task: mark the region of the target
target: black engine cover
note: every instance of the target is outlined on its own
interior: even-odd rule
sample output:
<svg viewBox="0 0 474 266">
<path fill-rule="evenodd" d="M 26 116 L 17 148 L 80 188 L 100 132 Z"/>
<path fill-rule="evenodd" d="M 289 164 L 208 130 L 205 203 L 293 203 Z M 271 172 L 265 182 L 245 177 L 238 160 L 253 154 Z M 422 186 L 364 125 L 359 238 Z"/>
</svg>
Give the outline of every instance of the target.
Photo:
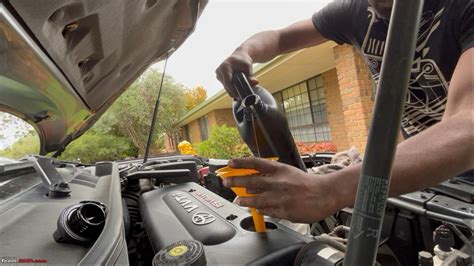
<svg viewBox="0 0 474 266">
<path fill-rule="evenodd" d="M 271 219 L 266 220 L 267 228 L 274 228 L 264 233 L 255 233 L 248 228 L 251 217 L 249 213 L 195 183 L 186 183 L 157 189 L 143 194 L 140 200 L 140 209 L 146 229 L 155 252 L 173 243 L 183 240 L 198 240 L 204 244 L 205 254 L 208 264 L 237 264 L 266 263 L 291 264 L 300 248 L 312 239 L 296 232 L 282 225 Z"/>
</svg>

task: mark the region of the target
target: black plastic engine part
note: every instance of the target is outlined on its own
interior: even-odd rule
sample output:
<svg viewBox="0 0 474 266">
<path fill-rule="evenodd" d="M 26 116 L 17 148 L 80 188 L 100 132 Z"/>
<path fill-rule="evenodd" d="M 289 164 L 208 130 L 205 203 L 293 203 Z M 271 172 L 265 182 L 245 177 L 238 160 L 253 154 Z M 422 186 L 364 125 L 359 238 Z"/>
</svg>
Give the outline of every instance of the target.
<svg viewBox="0 0 474 266">
<path fill-rule="evenodd" d="M 442 225 L 436 229 L 433 235 L 433 237 L 434 243 L 438 245 L 440 250 L 441 250 L 445 252 L 450 252 L 455 243 L 454 236 L 453 234 L 447 226 Z"/>
<path fill-rule="evenodd" d="M 298 250 L 312 239 L 292 230 L 272 219 L 266 219 L 267 225 L 273 229 L 263 233 L 253 232 L 249 212 L 233 204 L 195 183 L 185 183 L 156 189 L 142 194 L 139 203 L 142 218 L 151 243 L 155 252 L 181 240 L 198 240 L 204 245 L 207 263 L 211 265 L 230 264 L 249 264 L 259 262 L 266 264 L 280 264 L 280 261 L 292 262 L 296 256 Z"/>
<path fill-rule="evenodd" d="M 156 170 L 188 170 L 189 172 L 188 177 L 190 177 L 183 182 L 194 182 L 199 183 L 199 175 L 197 170 L 197 166 L 198 164 L 194 161 L 179 161 L 177 162 L 164 163 L 156 165 L 152 167 Z M 176 183 L 178 182 L 174 182 L 172 183 Z"/>
<path fill-rule="evenodd" d="M 206 265 L 206 260 L 205 256 L 204 247 L 201 242 L 194 240 L 184 240 L 175 243 L 167 247 L 160 250 L 155 256 L 152 263 L 154 266 L 163 265 L 181 265 L 202 266 Z"/>
<path fill-rule="evenodd" d="M 130 171 L 127 175 L 127 180 L 146 179 L 154 179 L 157 184 L 166 184 L 177 183 L 194 182 L 199 183 L 199 175 L 197 169 L 197 163 L 194 161 L 177 161 L 175 162 L 161 163 L 150 165 L 145 167 L 141 167 L 139 171 Z"/>
<path fill-rule="evenodd" d="M 206 188 L 222 197 L 231 202 L 235 199 L 236 195 L 231 189 L 224 186 L 222 182 L 222 179 L 214 173 L 213 172 L 209 172 L 205 177 L 205 186 Z"/>
<path fill-rule="evenodd" d="M 123 217 L 125 233 L 126 238 L 129 234 L 131 226 L 131 220 L 130 215 L 128 210 L 127 205 L 124 199 L 122 197 L 122 199 Z"/>
<path fill-rule="evenodd" d="M 470 204 L 474 204 L 474 197 L 473 188 L 474 184 L 465 178 L 460 174 L 460 177 L 456 177 L 449 180 L 441 183 L 436 186 L 431 188 L 432 190 L 436 191 L 465 202 Z M 473 170 L 469 173 L 474 172 Z"/>
<path fill-rule="evenodd" d="M 57 225 L 57 229 L 53 234 L 55 241 L 61 243 L 71 243 L 88 246 L 96 240 L 102 231 L 106 216 L 106 209 L 105 205 L 99 202 L 91 201 L 82 201 L 78 204 L 75 204 L 63 210 L 58 219 Z"/>
<path fill-rule="evenodd" d="M 224 186 L 221 177 L 217 176 L 216 171 L 221 168 L 227 166 L 228 160 L 210 160 L 208 166 L 209 166 L 209 170 L 208 174 L 204 176 L 204 186 L 209 190 L 215 193 L 231 202 L 235 199 L 236 195 L 231 189 Z"/>
<path fill-rule="evenodd" d="M 171 183 L 172 181 L 177 182 L 176 179 L 181 178 L 185 178 L 182 180 L 186 180 L 189 179 L 190 173 L 190 171 L 186 169 L 173 169 L 171 170 L 159 170 L 139 171 L 133 172 L 131 173 L 127 176 L 128 180 L 147 179 L 153 179 L 151 178 L 158 180 L 158 182 L 163 183 Z M 188 181 L 183 181 L 186 182 L 190 182 Z"/>
<path fill-rule="evenodd" d="M 71 190 L 67 182 L 61 182 L 50 186 L 49 188 L 48 197 L 53 198 L 62 198 L 69 197 L 71 192 Z"/>
</svg>

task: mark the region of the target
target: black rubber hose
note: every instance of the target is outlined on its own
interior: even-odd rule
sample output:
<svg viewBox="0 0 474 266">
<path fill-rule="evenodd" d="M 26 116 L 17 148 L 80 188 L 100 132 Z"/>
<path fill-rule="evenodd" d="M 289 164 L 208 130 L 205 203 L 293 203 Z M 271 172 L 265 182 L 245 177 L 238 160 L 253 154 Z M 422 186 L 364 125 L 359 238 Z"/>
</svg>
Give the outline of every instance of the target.
<svg viewBox="0 0 474 266">
<path fill-rule="evenodd" d="M 342 252 L 345 252 L 346 250 L 346 246 L 335 238 L 330 236 L 326 234 L 323 234 L 319 236 L 315 236 L 314 239 L 317 242 L 325 244 L 334 248 Z"/>
<path fill-rule="evenodd" d="M 336 227 L 335 227 L 332 232 L 329 233 L 329 236 L 337 237 L 342 238 L 346 238 L 348 235 L 350 231 L 350 228 L 347 226 L 340 225 Z"/>
</svg>

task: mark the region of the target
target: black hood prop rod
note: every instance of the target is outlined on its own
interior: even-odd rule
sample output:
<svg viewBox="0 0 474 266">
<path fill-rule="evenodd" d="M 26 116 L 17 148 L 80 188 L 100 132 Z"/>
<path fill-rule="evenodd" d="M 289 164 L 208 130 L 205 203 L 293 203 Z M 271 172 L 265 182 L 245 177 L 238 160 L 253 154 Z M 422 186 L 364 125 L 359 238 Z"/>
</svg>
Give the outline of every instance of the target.
<svg viewBox="0 0 474 266">
<path fill-rule="evenodd" d="M 169 56 L 169 52 L 165 60 L 163 71 L 160 83 L 160 85 L 157 98 L 155 103 L 151 124 L 150 129 L 147 140 L 147 143 L 145 147 L 145 151 L 144 156 L 143 163 L 146 163 L 148 159 L 150 147 L 152 144 L 153 140 L 153 136 L 156 122 L 157 114 L 158 112 L 160 99 L 166 71 L 167 64 Z"/>
</svg>

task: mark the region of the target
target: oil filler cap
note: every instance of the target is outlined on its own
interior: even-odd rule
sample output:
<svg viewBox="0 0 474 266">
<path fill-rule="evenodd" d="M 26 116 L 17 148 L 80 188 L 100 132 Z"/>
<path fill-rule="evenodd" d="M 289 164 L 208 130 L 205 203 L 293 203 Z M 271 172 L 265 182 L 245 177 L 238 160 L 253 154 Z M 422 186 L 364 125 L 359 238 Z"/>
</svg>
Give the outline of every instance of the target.
<svg viewBox="0 0 474 266">
<path fill-rule="evenodd" d="M 183 265 L 202 266 L 206 265 L 206 261 L 203 244 L 201 242 L 194 240 L 183 240 L 172 244 L 162 249 L 157 253 L 153 259 L 153 266 L 162 265 Z"/>
</svg>

